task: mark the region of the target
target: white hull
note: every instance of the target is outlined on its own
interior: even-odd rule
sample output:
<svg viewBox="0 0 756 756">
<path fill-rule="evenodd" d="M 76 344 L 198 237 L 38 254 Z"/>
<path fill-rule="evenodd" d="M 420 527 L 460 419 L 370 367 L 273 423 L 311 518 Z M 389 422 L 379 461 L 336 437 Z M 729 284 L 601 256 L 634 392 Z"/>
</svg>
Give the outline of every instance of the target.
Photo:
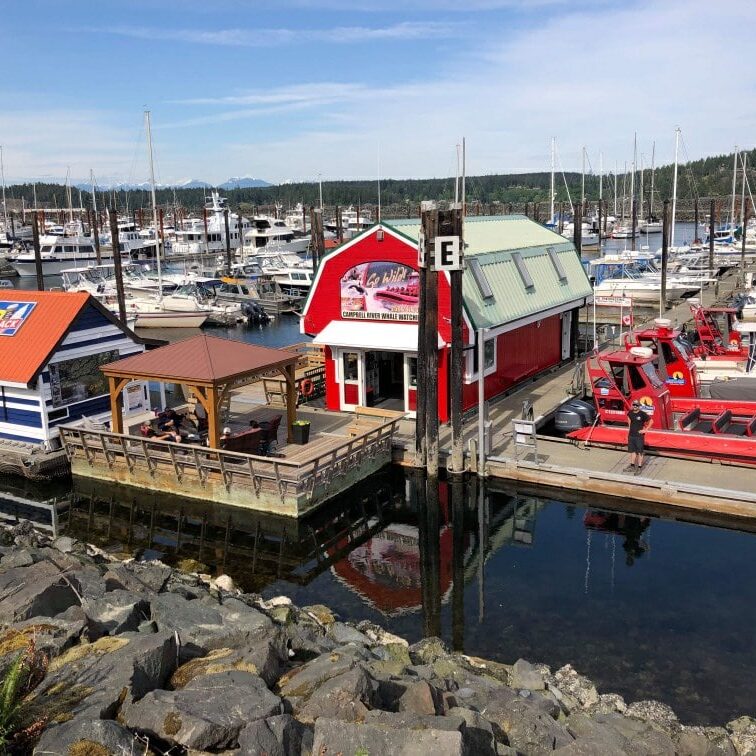
<svg viewBox="0 0 756 756">
<path fill-rule="evenodd" d="M 90 256 L 79 256 L 75 258 L 70 258 L 62 259 L 58 258 L 42 260 L 42 268 L 44 276 L 61 275 L 62 270 L 74 267 L 84 267 L 98 264 L 95 255 Z M 14 257 L 10 263 L 17 272 L 20 277 L 36 277 L 36 265 L 33 256 L 30 262 L 25 255 L 23 259 Z M 112 255 L 103 253 L 101 256 L 103 262 L 112 260 Z"/>
<path fill-rule="evenodd" d="M 136 313 L 135 328 L 200 328 L 204 323 L 207 317 L 205 313 L 158 312 L 157 312 L 152 313 Z"/>
<path fill-rule="evenodd" d="M 658 303 L 660 296 L 660 288 L 638 286 L 635 281 L 617 281 L 619 282 L 610 284 L 606 281 L 595 289 L 595 296 L 630 297 L 635 303 L 644 302 L 651 302 Z M 681 299 L 684 295 L 692 293 L 690 287 L 685 287 L 667 286 L 667 300 Z"/>
</svg>

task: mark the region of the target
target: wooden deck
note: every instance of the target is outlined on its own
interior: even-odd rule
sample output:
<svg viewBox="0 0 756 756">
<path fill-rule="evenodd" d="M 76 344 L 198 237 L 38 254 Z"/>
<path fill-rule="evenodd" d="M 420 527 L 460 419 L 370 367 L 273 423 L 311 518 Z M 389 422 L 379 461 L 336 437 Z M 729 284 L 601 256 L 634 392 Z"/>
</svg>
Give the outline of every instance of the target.
<svg viewBox="0 0 756 756">
<path fill-rule="evenodd" d="M 65 426 L 61 428 L 61 436 L 74 475 L 104 480 L 293 517 L 301 516 L 390 462 L 393 435 L 399 419 L 396 415 L 364 421 L 356 430 L 353 415 L 314 410 L 299 410 L 299 418 L 311 421 L 311 440 L 307 445 L 281 444 L 276 456 L 263 456 L 209 449 L 204 446 L 153 440 L 132 435 Z M 272 407 L 258 407 L 256 412 L 271 414 Z"/>
</svg>

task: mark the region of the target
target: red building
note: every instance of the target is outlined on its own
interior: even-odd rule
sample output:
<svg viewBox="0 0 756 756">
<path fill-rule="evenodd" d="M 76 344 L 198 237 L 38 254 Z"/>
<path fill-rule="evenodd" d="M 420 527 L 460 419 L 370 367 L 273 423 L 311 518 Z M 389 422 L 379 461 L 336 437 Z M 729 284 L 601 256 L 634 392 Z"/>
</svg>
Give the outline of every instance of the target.
<svg viewBox="0 0 756 756">
<path fill-rule="evenodd" d="M 483 372 L 486 400 L 510 390 L 525 379 L 554 366 L 573 355 L 578 310 L 593 291 L 573 245 L 563 237 L 522 216 L 468 218 L 465 222 L 465 271 L 463 277 L 465 363 L 463 401 L 465 411 L 476 405 L 479 374 L 477 340 L 483 337 L 485 345 Z M 333 410 L 351 410 L 360 405 L 378 405 L 414 413 L 416 394 L 418 282 L 417 259 L 419 220 L 395 220 L 375 226 L 323 257 L 307 301 L 301 323 L 302 331 L 326 348 L 326 405 Z M 443 423 L 449 418 L 450 290 L 448 275 L 441 273 L 438 280 L 439 416 Z"/>
</svg>

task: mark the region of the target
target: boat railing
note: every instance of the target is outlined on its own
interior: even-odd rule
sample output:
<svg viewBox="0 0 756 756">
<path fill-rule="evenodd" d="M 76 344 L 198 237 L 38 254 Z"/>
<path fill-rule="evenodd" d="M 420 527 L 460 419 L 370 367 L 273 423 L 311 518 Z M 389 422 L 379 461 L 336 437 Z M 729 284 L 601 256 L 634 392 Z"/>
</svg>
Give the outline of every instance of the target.
<svg viewBox="0 0 756 756">
<path fill-rule="evenodd" d="M 230 493 L 252 496 L 252 500 L 277 499 L 283 508 L 295 501 L 325 497 L 333 486 L 367 461 L 383 456 L 390 460 L 392 438 L 400 417 L 383 418 L 374 426 L 349 437 L 344 436 L 344 441 L 306 458 L 294 461 L 283 457 L 255 455 L 111 432 L 71 426 L 60 426 L 61 440 L 67 456 L 73 467 L 77 461 L 89 467 L 107 471 L 110 479 L 142 484 L 148 478 L 159 486 L 161 480 L 170 480 L 172 484 L 197 485 L 206 489 L 221 485 Z"/>
</svg>

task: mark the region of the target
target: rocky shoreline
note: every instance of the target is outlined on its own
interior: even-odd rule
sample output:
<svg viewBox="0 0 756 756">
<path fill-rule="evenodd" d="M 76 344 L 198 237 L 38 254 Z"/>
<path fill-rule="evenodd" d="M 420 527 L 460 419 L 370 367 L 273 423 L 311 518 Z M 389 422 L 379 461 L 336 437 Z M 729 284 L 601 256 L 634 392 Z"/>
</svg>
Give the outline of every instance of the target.
<svg viewBox="0 0 756 756">
<path fill-rule="evenodd" d="M 434 637 L 413 645 L 371 623 L 343 624 L 325 605 L 297 608 L 285 596 L 268 600 L 238 591 L 229 577 L 182 573 L 159 562 L 122 562 L 100 550 L 63 536 L 52 541 L 26 523 L 0 531 L 0 673 L 4 678 L 20 656 L 25 670 L 21 704 L 5 736 L 9 753 L 60 754 L 64 756 L 104 756 L 108 754 L 192 754 L 215 753 L 336 756 L 539 754 L 678 754 L 687 756 L 756 754 L 756 719 L 744 716 L 721 727 L 689 727 L 680 723 L 670 707 L 652 700 L 628 704 L 618 695 L 602 693 L 569 665 L 557 670 L 520 660 L 510 666 L 451 652 Z"/>
</svg>

